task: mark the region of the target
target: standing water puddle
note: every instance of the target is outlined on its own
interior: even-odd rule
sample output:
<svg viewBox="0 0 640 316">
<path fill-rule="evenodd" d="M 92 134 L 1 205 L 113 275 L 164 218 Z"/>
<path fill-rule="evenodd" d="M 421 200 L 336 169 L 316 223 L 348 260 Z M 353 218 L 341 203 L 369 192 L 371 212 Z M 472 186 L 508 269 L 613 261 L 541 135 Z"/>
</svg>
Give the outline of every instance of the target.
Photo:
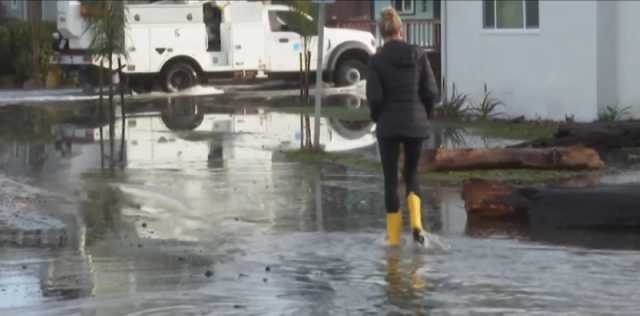
<svg viewBox="0 0 640 316">
<path fill-rule="evenodd" d="M 391 251 L 384 246 L 384 218 L 381 175 L 337 166 L 308 165 L 287 161 L 281 151 L 299 148 L 301 139 L 300 116 L 259 107 L 211 106 L 207 98 L 182 98 L 144 101 L 133 105 L 125 126 L 126 167 L 111 174 L 100 172 L 99 122 L 94 104 L 0 108 L 0 315 L 235 315 L 450 314 L 634 314 L 639 306 L 640 245 L 635 234 L 580 232 L 542 232 L 496 224 L 481 226 L 468 224 L 458 188 L 424 186 L 425 223 L 450 249 L 443 251 L 426 251 L 412 247 L 407 233 L 403 248 Z M 321 139 L 327 151 L 358 151 L 374 158 L 377 152 L 372 125 L 365 121 L 327 117 L 322 120 Z M 120 145 L 120 124 L 116 124 L 116 145 Z"/>
</svg>

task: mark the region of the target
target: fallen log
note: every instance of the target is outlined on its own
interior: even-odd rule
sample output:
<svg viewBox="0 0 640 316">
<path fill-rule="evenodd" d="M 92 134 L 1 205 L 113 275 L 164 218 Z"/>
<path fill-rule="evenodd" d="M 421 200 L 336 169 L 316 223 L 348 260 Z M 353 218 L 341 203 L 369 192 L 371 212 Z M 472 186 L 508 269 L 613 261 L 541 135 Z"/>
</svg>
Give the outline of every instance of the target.
<svg viewBox="0 0 640 316">
<path fill-rule="evenodd" d="M 485 218 L 494 219 L 498 218 L 523 220 L 533 227 L 610 228 L 619 228 L 640 227 L 640 185 L 612 185 L 575 188 L 565 187 L 543 188 L 520 188 L 479 180 L 472 180 L 464 184 L 463 191 L 463 197 L 468 216 L 474 220 Z"/>
<path fill-rule="evenodd" d="M 574 146 L 578 145 L 596 149 L 601 153 L 609 150 L 630 147 L 636 147 L 640 146 L 640 121 L 619 121 L 615 122 L 577 123 L 567 123 L 561 124 L 554 136 L 550 139 L 539 139 L 511 146 L 509 148 L 525 148 L 529 147 L 536 148 L 551 147 Z"/>
<path fill-rule="evenodd" d="M 502 169 L 550 169 L 591 170 L 602 169 L 605 165 L 598 153 L 593 149 L 581 147 L 566 147 L 562 148 L 545 148 L 541 149 L 531 148 L 516 149 L 512 148 L 474 149 L 439 149 L 434 152 L 425 154 L 420 163 L 420 171 L 432 170 L 437 171 L 444 171 Z"/>
</svg>

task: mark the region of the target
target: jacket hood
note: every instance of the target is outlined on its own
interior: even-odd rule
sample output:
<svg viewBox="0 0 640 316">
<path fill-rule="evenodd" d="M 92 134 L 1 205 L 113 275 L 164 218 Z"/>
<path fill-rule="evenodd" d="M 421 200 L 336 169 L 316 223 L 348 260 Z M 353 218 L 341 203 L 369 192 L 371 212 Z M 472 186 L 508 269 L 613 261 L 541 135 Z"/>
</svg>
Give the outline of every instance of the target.
<svg viewBox="0 0 640 316">
<path fill-rule="evenodd" d="M 418 50 L 413 46 L 401 41 L 390 41 L 384 45 L 380 53 L 380 56 L 383 61 L 397 68 L 403 68 L 414 67 L 418 62 L 420 56 Z"/>
</svg>

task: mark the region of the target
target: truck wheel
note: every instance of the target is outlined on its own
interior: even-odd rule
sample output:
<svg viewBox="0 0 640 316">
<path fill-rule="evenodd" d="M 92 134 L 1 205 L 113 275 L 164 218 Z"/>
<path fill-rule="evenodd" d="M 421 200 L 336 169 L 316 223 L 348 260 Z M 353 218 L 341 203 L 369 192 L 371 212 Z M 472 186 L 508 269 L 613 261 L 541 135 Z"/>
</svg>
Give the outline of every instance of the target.
<svg viewBox="0 0 640 316">
<path fill-rule="evenodd" d="M 163 83 L 166 91 L 169 92 L 178 92 L 195 86 L 198 81 L 197 77 L 197 73 L 194 68 L 190 65 L 186 63 L 179 62 L 173 64 L 168 67 L 164 73 Z"/>
<path fill-rule="evenodd" d="M 338 86 L 348 86 L 353 85 L 366 78 L 367 67 L 362 61 L 354 59 L 350 59 L 340 63 L 337 68 L 335 83 Z"/>
</svg>

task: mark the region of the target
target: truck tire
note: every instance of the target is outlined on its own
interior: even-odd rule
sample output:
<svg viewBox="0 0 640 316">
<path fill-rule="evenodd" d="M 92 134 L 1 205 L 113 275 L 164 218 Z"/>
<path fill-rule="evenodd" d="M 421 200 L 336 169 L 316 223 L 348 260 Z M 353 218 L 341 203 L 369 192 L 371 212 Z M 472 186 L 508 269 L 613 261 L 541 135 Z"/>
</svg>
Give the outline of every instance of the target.
<svg viewBox="0 0 640 316">
<path fill-rule="evenodd" d="M 167 92 L 178 92 L 192 87 L 196 85 L 198 81 L 198 76 L 196 71 L 190 64 L 182 62 L 177 62 L 168 66 L 166 70 L 163 73 L 163 83 L 164 87 Z"/>
<path fill-rule="evenodd" d="M 336 73 L 335 82 L 336 86 L 348 86 L 353 85 L 357 83 L 362 80 L 366 79 L 367 71 L 367 66 L 362 61 L 355 59 L 350 59 L 342 62 L 338 65 Z"/>
</svg>

